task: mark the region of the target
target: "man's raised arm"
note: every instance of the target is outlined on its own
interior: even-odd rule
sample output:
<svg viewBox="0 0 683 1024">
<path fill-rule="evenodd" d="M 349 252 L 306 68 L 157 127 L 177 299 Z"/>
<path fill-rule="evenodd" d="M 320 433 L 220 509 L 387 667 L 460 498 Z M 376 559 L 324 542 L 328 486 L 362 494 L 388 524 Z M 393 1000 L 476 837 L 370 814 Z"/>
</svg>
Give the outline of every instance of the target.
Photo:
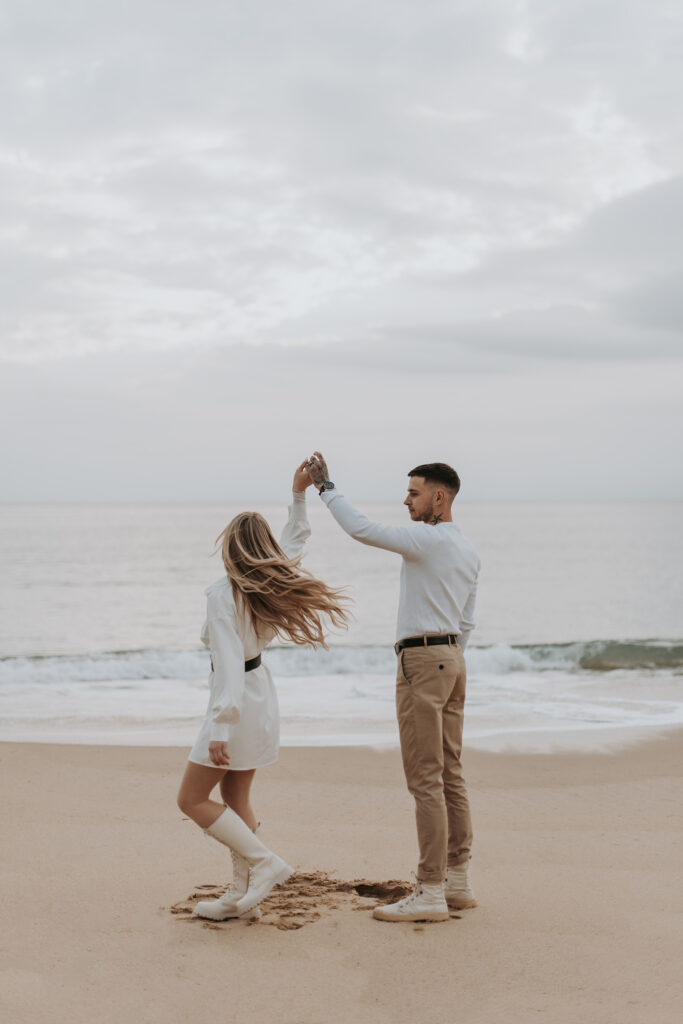
<svg viewBox="0 0 683 1024">
<path fill-rule="evenodd" d="M 339 524 L 350 536 L 364 544 L 396 552 L 407 558 L 416 557 L 421 549 L 415 528 L 391 526 L 374 522 L 349 503 L 330 480 L 326 463 L 321 453 L 316 452 L 309 461 L 308 466 L 309 473 L 323 500 Z"/>
</svg>

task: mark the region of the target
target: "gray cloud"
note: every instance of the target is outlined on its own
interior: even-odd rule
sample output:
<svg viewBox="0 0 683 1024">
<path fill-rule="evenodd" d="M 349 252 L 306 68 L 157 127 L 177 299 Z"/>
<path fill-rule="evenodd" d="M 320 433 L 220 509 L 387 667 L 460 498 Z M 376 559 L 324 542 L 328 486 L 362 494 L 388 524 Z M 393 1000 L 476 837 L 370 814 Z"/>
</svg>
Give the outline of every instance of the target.
<svg viewBox="0 0 683 1024">
<path fill-rule="evenodd" d="M 277 389 L 284 379 L 296 390 L 295 368 L 313 394 L 335 387 L 364 395 L 364 434 L 386 426 L 410 446 L 400 411 L 391 409 L 392 389 L 409 404 L 412 379 L 439 390 L 437 367 L 451 384 L 465 376 L 480 401 L 467 407 L 482 436 L 499 429 L 508 411 L 504 375 L 529 396 L 558 374 L 602 374 L 608 367 L 646 376 L 650 387 L 680 357 L 683 165 L 677 98 L 681 90 L 680 17 L 666 0 L 641 4 L 480 0 L 319 4 L 298 0 L 290 4 L 143 1 L 90 5 L 64 0 L 57 12 L 44 1 L 6 3 L 0 83 L 5 99 L 0 157 L 0 360 L 13 375 L 18 415 L 28 388 L 45 395 L 58 379 L 74 410 L 92 411 L 82 390 L 100 389 L 97 365 L 117 367 L 153 360 L 134 423 L 146 435 L 153 413 L 180 400 L 176 384 L 204 389 L 198 369 L 173 375 L 184 358 L 215 365 L 222 348 L 233 370 L 221 372 L 224 389 L 243 376 L 260 380 L 260 418 L 272 434 L 289 408 Z M 615 423 L 633 399 L 628 389 L 611 397 Z M 192 416 L 202 416 L 202 402 L 188 395 Z M 490 405 L 483 381 L 489 381 L 499 403 Z M 39 367 L 45 359 L 53 369 L 44 381 Z M 530 402 L 538 419 L 553 413 Z"/>
</svg>

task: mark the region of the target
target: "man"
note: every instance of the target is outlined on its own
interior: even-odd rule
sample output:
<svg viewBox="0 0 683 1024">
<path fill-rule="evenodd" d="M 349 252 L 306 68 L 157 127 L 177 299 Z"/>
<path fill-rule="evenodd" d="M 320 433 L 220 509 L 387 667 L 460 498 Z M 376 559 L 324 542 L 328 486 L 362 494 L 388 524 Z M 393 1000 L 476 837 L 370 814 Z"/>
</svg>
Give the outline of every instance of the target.
<svg viewBox="0 0 683 1024">
<path fill-rule="evenodd" d="M 450 907 L 461 909 L 477 905 L 468 877 L 472 834 L 469 804 L 461 763 L 466 674 L 463 652 L 472 628 L 480 561 L 476 551 L 452 520 L 451 505 L 461 485 L 456 471 L 444 463 L 424 464 L 410 471 L 406 505 L 415 526 L 397 527 L 374 523 L 349 504 L 330 479 L 324 457 L 317 451 L 308 462 L 309 472 L 325 504 L 342 528 L 356 540 L 403 555 L 395 651 L 398 656 L 396 703 L 403 763 L 408 789 L 414 798 L 420 858 L 415 891 L 400 902 L 374 910 L 374 917 L 386 921 L 447 921 Z"/>
</svg>

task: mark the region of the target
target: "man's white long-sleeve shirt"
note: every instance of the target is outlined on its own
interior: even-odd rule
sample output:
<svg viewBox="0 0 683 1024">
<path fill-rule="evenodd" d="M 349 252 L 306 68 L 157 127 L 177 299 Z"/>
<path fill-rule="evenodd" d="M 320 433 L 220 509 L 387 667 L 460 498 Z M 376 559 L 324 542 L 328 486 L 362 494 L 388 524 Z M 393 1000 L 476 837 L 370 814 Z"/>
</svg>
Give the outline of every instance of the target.
<svg viewBox="0 0 683 1024">
<path fill-rule="evenodd" d="M 323 492 L 322 498 L 341 527 L 352 537 L 362 543 L 402 554 L 402 563 L 397 624 L 397 640 L 426 633 L 459 633 L 463 650 L 475 623 L 473 619 L 480 560 L 474 546 L 462 533 L 458 525 L 451 522 L 435 524 L 417 523 L 405 527 L 391 526 L 374 522 L 354 508 L 336 488 Z"/>
</svg>

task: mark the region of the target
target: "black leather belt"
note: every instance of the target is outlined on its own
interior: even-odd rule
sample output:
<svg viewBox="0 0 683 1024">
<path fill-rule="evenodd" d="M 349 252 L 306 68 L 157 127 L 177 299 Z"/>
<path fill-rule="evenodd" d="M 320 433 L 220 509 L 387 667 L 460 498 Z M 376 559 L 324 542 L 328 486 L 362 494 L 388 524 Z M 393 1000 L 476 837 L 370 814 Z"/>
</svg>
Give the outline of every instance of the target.
<svg viewBox="0 0 683 1024">
<path fill-rule="evenodd" d="M 458 634 L 451 633 L 451 634 L 436 636 L 424 636 L 407 638 L 397 642 L 394 646 L 395 653 L 398 655 L 402 649 L 406 648 L 449 644 L 458 642 L 459 638 Z"/>
<path fill-rule="evenodd" d="M 249 660 L 244 663 L 244 668 L 245 672 L 251 671 L 257 668 L 261 665 L 261 654 L 260 654 L 254 658 Z M 211 668 L 214 672 L 214 665 L 213 658 L 211 655 Z"/>
</svg>

